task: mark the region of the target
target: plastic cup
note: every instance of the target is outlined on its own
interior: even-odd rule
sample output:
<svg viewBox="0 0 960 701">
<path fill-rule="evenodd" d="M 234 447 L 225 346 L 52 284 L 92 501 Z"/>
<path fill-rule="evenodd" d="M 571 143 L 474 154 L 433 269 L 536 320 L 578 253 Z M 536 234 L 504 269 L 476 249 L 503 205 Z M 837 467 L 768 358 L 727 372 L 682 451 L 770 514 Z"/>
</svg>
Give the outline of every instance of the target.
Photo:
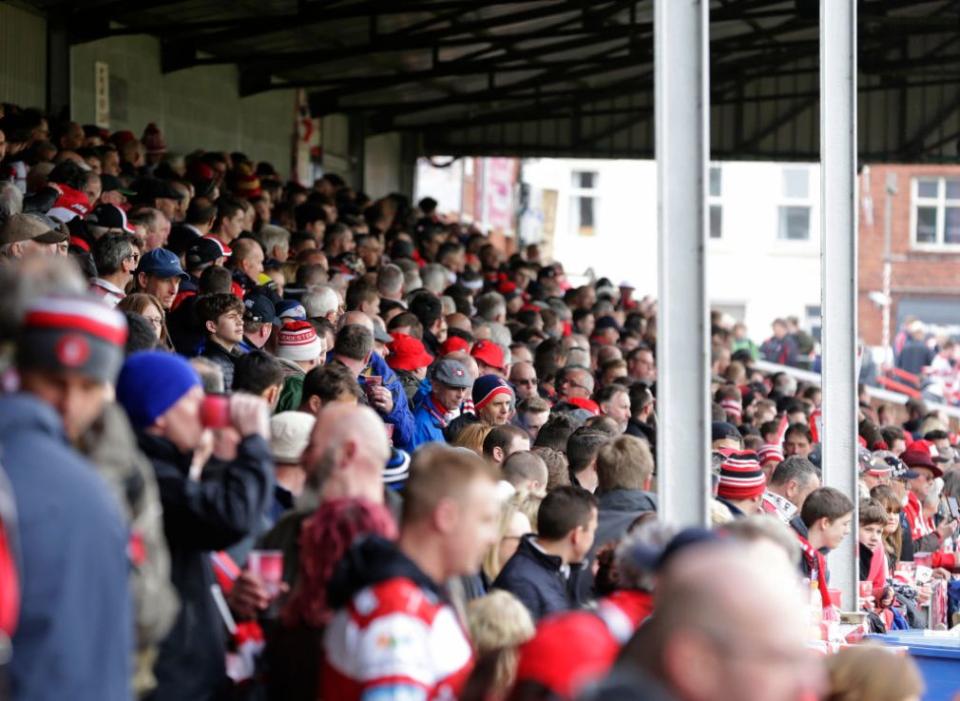
<svg viewBox="0 0 960 701">
<path fill-rule="evenodd" d="M 227 427 L 231 424 L 230 413 L 229 397 L 225 395 L 206 395 L 201 403 L 199 413 L 200 422 L 205 428 L 218 429 Z"/>
<path fill-rule="evenodd" d="M 258 576 L 269 596 L 274 597 L 279 593 L 283 578 L 283 552 L 276 550 L 254 550 L 249 553 L 247 565 L 248 570 Z"/>
</svg>

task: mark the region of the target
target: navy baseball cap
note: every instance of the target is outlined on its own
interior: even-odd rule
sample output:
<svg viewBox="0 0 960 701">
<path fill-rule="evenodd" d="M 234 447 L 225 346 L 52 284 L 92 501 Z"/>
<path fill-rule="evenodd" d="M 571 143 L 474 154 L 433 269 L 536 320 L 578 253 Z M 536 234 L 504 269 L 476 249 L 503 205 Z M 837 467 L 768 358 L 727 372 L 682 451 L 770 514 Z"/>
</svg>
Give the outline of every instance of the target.
<svg viewBox="0 0 960 701">
<path fill-rule="evenodd" d="M 279 324 L 279 320 L 273 303 L 264 295 L 256 293 L 250 293 L 244 300 L 244 320 L 257 323 L 262 323 Z"/>
<path fill-rule="evenodd" d="M 172 252 L 162 248 L 158 248 L 145 253 L 141 258 L 137 272 L 149 274 L 162 278 L 168 278 L 179 277 L 183 279 L 189 279 L 189 276 L 182 269 L 178 257 Z"/>
</svg>

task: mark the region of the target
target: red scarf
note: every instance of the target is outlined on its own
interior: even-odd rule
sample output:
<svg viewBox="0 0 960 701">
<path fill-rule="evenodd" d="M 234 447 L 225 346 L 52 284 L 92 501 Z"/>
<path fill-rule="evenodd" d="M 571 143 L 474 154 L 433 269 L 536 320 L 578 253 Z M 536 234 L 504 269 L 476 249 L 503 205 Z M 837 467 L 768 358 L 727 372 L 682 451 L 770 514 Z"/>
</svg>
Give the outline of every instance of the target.
<svg viewBox="0 0 960 701">
<path fill-rule="evenodd" d="M 826 575 L 826 562 L 822 553 L 812 547 L 807 538 L 797 532 L 797 536 L 800 542 L 804 559 L 811 571 L 811 573 L 816 572 L 820 594 L 824 611 L 828 610 L 831 606 L 831 602 Z"/>
</svg>

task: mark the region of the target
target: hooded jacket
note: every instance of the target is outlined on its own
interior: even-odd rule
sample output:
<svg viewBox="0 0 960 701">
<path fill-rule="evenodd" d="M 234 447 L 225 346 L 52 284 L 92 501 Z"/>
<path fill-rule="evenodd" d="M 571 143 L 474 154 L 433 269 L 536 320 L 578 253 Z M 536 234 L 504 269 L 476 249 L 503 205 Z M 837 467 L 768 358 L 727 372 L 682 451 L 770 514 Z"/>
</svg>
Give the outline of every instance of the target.
<svg viewBox="0 0 960 701">
<path fill-rule="evenodd" d="M 354 544 L 338 566 L 328 586 L 328 602 L 336 611 L 326 630 L 324 644 L 323 698 L 350 701 L 366 695 L 388 698 L 415 698 L 432 699 L 457 697 L 473 667 L 473 654 L 467 635 L 441 588 L 391 542 L 377 536 L 371 536 Z"/>
<path fill-rule="evenodd" d="M 69 445 L 60 417 L 49 405 L 26 393 L 0 397 L 0 445 L 2 460 L 17 504 L 20 548 L 22 556 L 21 581 L 22 600 L 18 626 L 12 641 L 14 650 L 9 670 L 13 698 L 35 701 L 70 699 L 81 701 L 130 700 L 133 656 L 133 611 L 129 587 L 128 532 L 117 501 L 93 466 Z"/>
<path fill-rule="evenodd" d="M 155 668 L 157 688 L 151 699 L 155 701 L 187 701 L 213 698 L 226 682 L 225 665 L 226 638 L 224 625 L 211 592 L 215 580 L 210 559 L 210 552 L 224 549 L 240 540 L 258 525 L 272 491 L 272 465 L 268 444 L 260 436 L 250 436 L 240 442 L 236 459 L 220 470 L 205 472 L 200 482 L 188 478 L 192 455 L 180 453 L 169 440 L 141 432 L 138 436 L 140 448 L 153 463 L 164 511 L 164 528 L 170 551 L 172 580 L 181 601 L 181 608 L 173 628 L 161 644 Z"/>
</svg>

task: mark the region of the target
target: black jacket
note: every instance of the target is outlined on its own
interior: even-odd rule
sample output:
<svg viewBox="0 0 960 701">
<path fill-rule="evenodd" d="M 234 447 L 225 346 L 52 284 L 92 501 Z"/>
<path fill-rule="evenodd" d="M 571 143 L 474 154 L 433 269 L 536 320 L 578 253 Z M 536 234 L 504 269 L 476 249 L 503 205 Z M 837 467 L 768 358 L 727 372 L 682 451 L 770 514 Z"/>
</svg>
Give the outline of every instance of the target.
<svg viewBox="0 0 960 701">
<path fill-rule="evenodd" d="M 576 608 L 580 605 L 580 599 L 577 593 L 582 568 L 582 564 L 571 564 L 569 579 L 561 573 L 562 559 L 542 552 L 531 543 L 535 535 L 530 534 L 523 537 L 516 552 L 505 565 L 494 582 L 492 587 L 506 590 L 513 594 L 527 607 L 535 621 L 547 615 Z"/>
<path fill-rule="evenodd" d="M 154 701 L 199 701 L 214 698 L 226 683 L 224 660 L 226 645 L 225 628 L 211 593 L 215 581 L 209 553 L 224 549 L 241 539 L 256 526 L 272 493 L 272 463 L 267 442 L 259 436 L 246 437 L 239 445 L 237 458 L 222 470 L 207 474 L 199 481 L 189 479 L 188 473 L 192 455 L 180 453 L 170 441 L 141 432 L 138 437 L 141 448 L 154 465 L 164 513 L 164 528 L 170 550 L 172 579 L 181 601 L 181 609 L 173 629 L 161 644 L 155 668 L 158 687 L 150 698 Z"/>
<path fill-rule="evenodd" d="M 239 351 L 229 351 L 219 344 L 207 337 L 201 356 L 210 360 L 220 367 L 223 374 L 225 392 L 231 392 L 234 376 L 236 360 L 242 355 Z"/>
</svg>

